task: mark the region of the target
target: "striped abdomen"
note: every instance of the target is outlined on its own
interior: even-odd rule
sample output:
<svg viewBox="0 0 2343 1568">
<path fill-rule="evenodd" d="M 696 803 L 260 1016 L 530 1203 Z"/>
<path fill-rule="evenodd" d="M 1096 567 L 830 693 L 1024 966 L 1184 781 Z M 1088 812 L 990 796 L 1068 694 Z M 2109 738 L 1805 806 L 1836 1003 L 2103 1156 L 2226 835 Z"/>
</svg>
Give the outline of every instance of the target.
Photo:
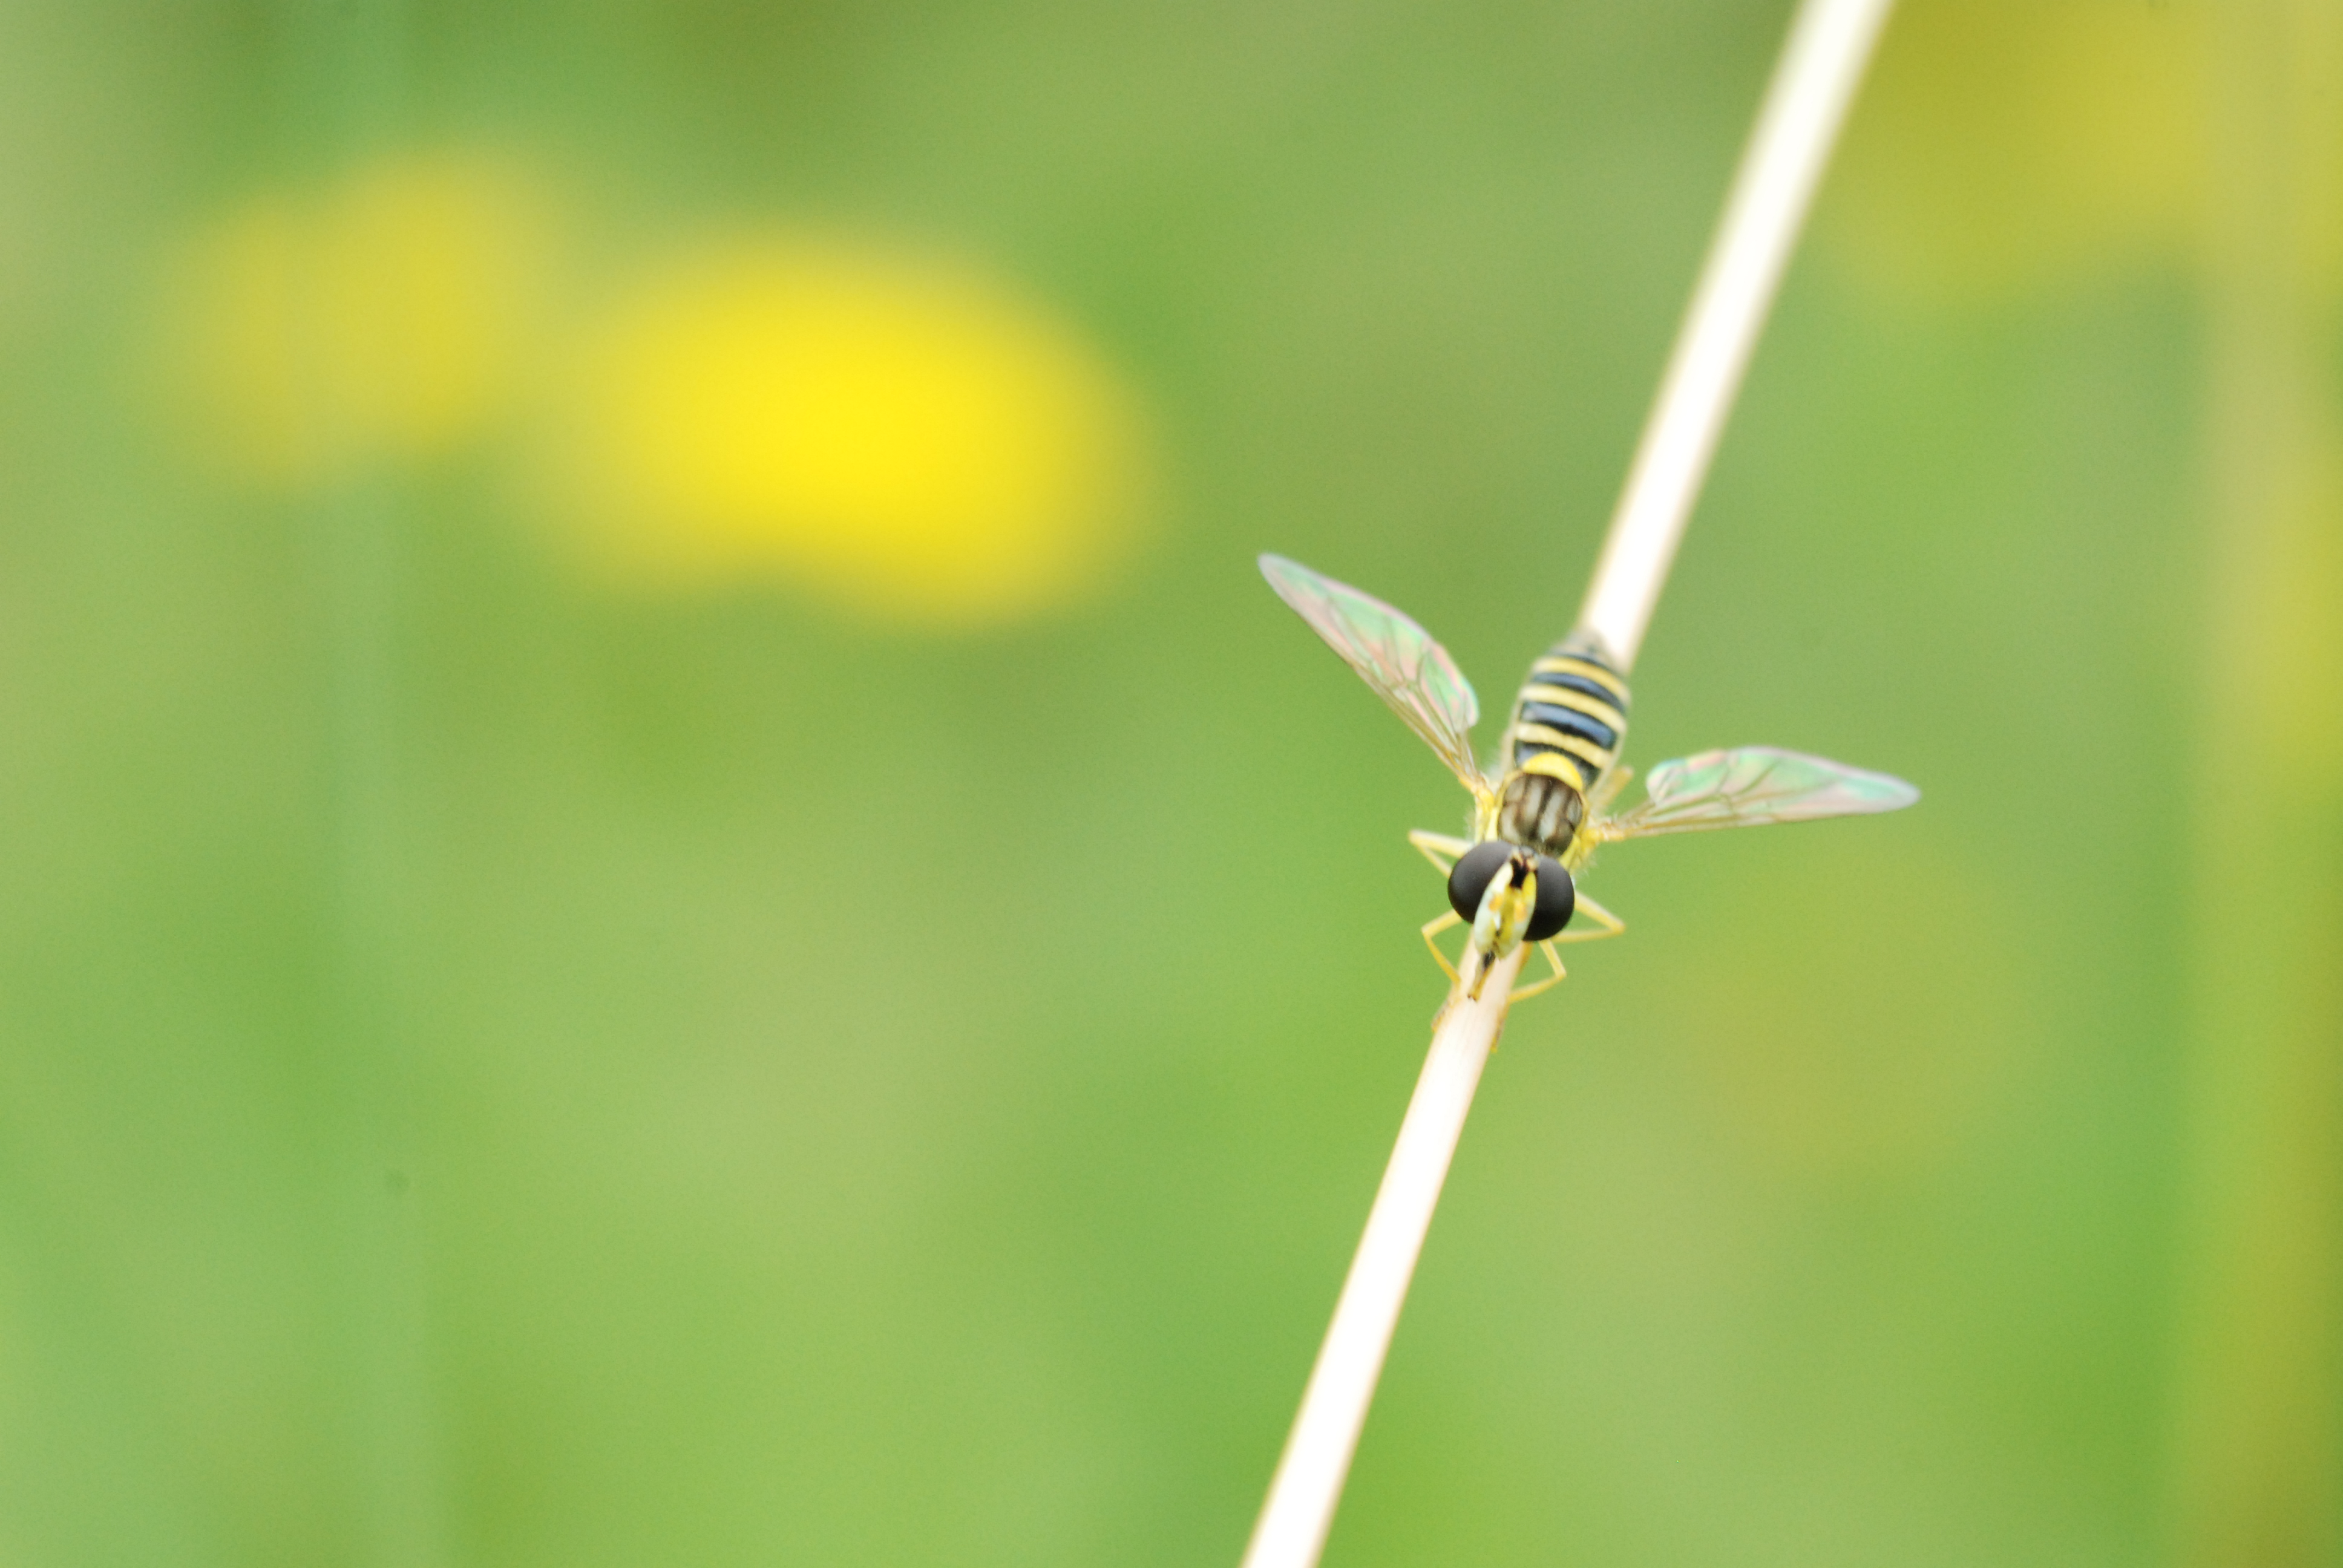
<svg viewBox="0 0 2343 1568">
<path fill-rule="evenodd" d="M 1585 796 L 1616 763 L 1624 737 L 1629 693 L 1624 681 L 1590 639 L 1574 634 L 1536 659 L 1514 706 L 1504 737 L 1502 760 L 1504 776 L 1497 824 L 1499 836 L 1558 857 L 1564 855 L 1585 815 Z"/>
</svg>

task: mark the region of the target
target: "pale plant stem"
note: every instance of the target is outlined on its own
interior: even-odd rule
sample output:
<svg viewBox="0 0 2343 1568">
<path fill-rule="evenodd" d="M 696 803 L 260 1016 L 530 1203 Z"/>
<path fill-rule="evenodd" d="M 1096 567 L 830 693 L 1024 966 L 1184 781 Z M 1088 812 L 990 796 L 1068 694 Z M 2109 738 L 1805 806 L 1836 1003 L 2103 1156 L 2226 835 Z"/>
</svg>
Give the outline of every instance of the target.
<svg viewBox="0 0 2343 1568">
<path fill-rule="evenodd" d="M 1527 950 L 1522 948 L 1494 968 L 1477 1002 L 1455 995 L 1440 1021 L 1271 1489 L 1244 1560 L 1245 1568 L 1305 1568 L 1319 1557 L 1422 1245 L 1478 1081 L 1503 1020 L 1508 994 Z"/>
<path fill-rule="evenodd" d="M 1804 0 L 1769 87 L 1639 446 L 1579 618 L 1579 626 L 1596 634 L 1624 669 L 1632 665 L 1809 204 L 1892 0 Z"/>
<path fill-rule="evenodd" d="M 1632 664 L 1794 241 L 1892 0 L 1803 0 L 1752 134 L 1579 618 L 1625 668 Z M 1525 953 L 1518 950 L 1495 970 L 1477 1003 L 1451 993 L 1246 1553 L 1242 1568 L 1312 1568 L 1321 1555 L 1389 1344 L 1480 1075 L 1504 1020 L 1507 997 Z"/>
</svg>

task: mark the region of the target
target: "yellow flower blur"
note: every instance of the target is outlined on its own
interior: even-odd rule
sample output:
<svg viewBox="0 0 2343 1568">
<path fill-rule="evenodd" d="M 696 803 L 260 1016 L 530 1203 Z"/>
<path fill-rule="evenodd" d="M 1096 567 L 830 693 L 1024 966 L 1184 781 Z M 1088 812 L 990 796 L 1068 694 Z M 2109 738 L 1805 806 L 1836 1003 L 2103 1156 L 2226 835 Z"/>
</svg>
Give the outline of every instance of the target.
<svg viewBox="0 0 2343 1568">
<path fill-rule="evenodd" d="M 509 406 L 543 248 L 532 206 L 505 176 L 462 161 L 407 158 L 367 166 L 315 198 L 260 197 L 204 232 L 178 258 L 166 335 L 171 396 L 209 465 L 236 477 L 287 489 L 309 487 L 372 463 L 442 455 L 478 435 Z"/>
<path fill-rule="evenodd" d="M 1010 618 L 1075 596 L 1129 547 L 1141 497 L 1131 401 L 1086 345 L 1034 308 L 960 274 L 842 247 L 772 238 L 720 246 L 660 267 L 628 295 L 586 346 L 568 438 L 558 454 L 563 516 L 595 566 L 626 582 L 678 588 L 760 578 L 795 580 L 884 618 L 965 622 Z"/>
<path fill-rule="evenodd" d="M 2201 7 L 2116 0 L 1925 0 L 1900 7 L 1858 107 L 1818 220 L 1819 235 L 1864 281 L 1896 291 L 1953 298 L 1996 297 L 2102 274 L 2133 257 L 2188 259 L 2205 183 L 2203 59 L 2208 47 Z"/>
</svg>

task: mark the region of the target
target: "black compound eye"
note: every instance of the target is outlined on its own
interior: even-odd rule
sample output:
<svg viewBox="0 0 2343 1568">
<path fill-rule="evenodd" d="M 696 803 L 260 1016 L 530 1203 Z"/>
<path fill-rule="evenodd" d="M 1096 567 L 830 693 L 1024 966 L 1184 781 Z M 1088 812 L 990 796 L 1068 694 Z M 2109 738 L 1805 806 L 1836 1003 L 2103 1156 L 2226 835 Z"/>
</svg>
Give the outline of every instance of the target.
<svg viewBox="0 0 2343 1568">
<path fill-rule="evenodd" d="M 1534 910 L 1523 935 L 1525 941 L 1540 941 L 1555 935 L 1564 929 L 1575 910 L 1574 882 L 1570 873 L 1552 858 L 1541 855 L 1535 860 L 1537 892 Z"/>
<path fill-rule="evenodd" d="M 1493 839 L 1474 845 L 1454 861 L 1448 879 L 1448 894 L 1452 908 L 1467 923 L 1475 918 L 1482 899 L 1494 875 L 1516 851 L 1513 845 Z"/>
</svg>

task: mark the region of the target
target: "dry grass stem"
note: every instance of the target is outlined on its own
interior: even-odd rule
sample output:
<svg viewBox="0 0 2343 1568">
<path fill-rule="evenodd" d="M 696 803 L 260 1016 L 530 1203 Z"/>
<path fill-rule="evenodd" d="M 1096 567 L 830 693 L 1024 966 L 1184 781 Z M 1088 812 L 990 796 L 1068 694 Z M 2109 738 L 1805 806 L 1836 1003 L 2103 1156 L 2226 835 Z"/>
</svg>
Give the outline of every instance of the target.
<svg viewBox="0 0 2343 1568">
<path fill-rule="evenodd" d="M 1890 7 L 1890 0 L 1804 0 L 1773 78 L 1663 380 L 1579 617 L 1579 625 L 1600 636 L 1624 669 L 1632 667 L 1728 413 L 1830 152 Z"/>
<path fill-rule="evenodd" d="M 1599 635 L 1624 668 L 1632 664 L 1799 227 L 1886 15 L 1891 0 L 1803 0 L 1763 105 L 1602 553 L 1579 624 Z M 1242 1568 L 1312 1568 L 1320 1557 L 1403 1300 L 1483 1065 L 1503 1023 L 1507 996 L 1523 954 L 1519 949 L 1500 966 L 1477 1003 L 1454 997 L 1443 1014 L 1251 1542 Z"/>
</svg>

